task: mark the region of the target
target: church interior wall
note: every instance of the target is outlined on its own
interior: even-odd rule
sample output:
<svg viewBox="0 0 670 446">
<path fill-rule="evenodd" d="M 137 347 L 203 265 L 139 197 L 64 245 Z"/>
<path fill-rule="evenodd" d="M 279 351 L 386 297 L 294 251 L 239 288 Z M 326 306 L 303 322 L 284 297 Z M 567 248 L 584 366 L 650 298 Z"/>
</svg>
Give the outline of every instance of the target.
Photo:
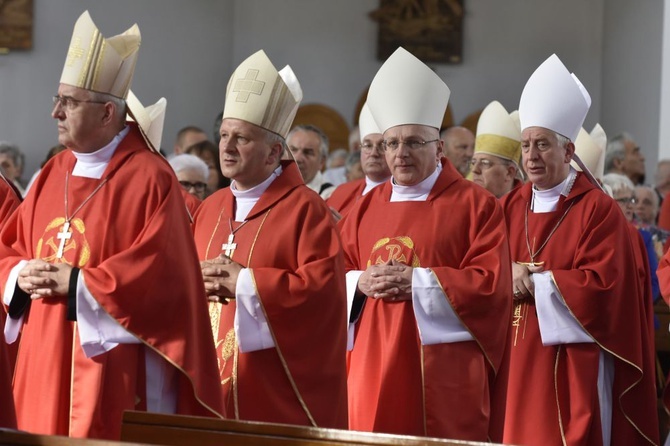
<svg viewBox="0 0 670 446">
<path fill-rule="evenodd" d="M 56 126 L 51 117 L 51 96 L 55 94 L 74 21 L 87 8 L 105 36 L 117 34 L 137 21 L 143 37 L 133 89 L 146 105 L 166 96 L 168 103 L 162 148 L 171 151 L 177 129 L 192 123 L 211 133 L 214 117 L 222 108 L 226 85 L 233 68 L 254 51 L 263 48 L 279 68 L 290 63 L 305 90 L 303 103 L 322 103 L 332 106 L 352 125 L 355 105 L 382 62 L 376 59 L 377 25 L 367 14 L 379 6 L 379 0 L 281 0 L 189 0 L 117 0 L 111 3 L 88 0 L 34 0 L 34 43 L 32 51 L 17 51 L 0 57 L 0 139 L 16 142 L 26 154 L 28 175 L 37 168 L 46 150 L 57 142 Z M 601 122 L 609 133 L 625 128 L 640 138 L 641 146 L 654 147 L 658 137 L 658 103 L 649 98 L 659 94 L 661 60 L 650 64 L 651 59 L 659 57 L 663 22 L 658 5 L 662 0 L 631 2 L 624 0 L 505 0 L 465 0 L 462 64 L 432 64 L 452 90 L 450 102 L 456 124 L 495 98 L 511 110 L 516 109 L 523 85 L 534 69 L 554 51 L 580 78 L 594 99 L 585 127 Z M 646 4 L 632 21 L 627 18 L 625 3 Z M 623 44 L 626 58 L 644 65 L 620 64 L 615 48 Z M 649 72 L 644 85 L 637 81 L 641 67 L 650 67 Z M 615 34 L 618 25 L 625 24 L 627 41 Z M 646 38 L 635 35 L 634 26 L 645 31 Z M 633 110 L 620 105 L 631 101 L 637 105 Z"/>
</svg>

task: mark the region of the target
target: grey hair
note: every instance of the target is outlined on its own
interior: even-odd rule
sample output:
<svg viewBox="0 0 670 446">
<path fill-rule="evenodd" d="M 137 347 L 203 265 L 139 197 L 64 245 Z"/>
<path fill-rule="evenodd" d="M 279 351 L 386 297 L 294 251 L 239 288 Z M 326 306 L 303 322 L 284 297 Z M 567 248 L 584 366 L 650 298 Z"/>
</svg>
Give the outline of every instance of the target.
<svg viewBox="0 0 670 446">
<path fill-rule="evenodd" d="M 21 162 L 21 151 L 17 145 L 8 141 L 0 141 L 0 154 L 6 154 L 10 155 L 16 167 L 19 167 Z"/>
<path fill-rule="evenodd" d="M 357 151 L 350 153 L 347 157 L 345 164 L 345 170 L 348 174 L 351 170 L 356 164 L 361 162 L 361 153 L 360 151 Z"/>
<path fill-rule="evenodd" d="M 630 134 L 626 132 L 621 133 L 616 135 L 609 140 L 607 144 L 604 168 L 605 172 L 610 172 L 614 167 L 614 160 L 622 160 L 625 156 L 625 142 L 629 140 L 634 140 Z"/>
<path fill-rule="evenodd" d="M 169 163 L 175 172 L 176 173 L 186 169 L 193 169 L 197 171 L 202 174 L 206 181 L 209 175 L 209 167 L 203 160 L 196 156 L 191 154 L 179 154 L 169 159 Z"/>
<path fill-rule="evenodd" d="M 98 101 L 103 102 L 112 102 L 115 106 L 115 118 L 120 121 L 125 121 L 125 117 L 127 110 L 126 101 L 123 99 L 106 93 L 102 93 L 89 90 L 89 95 L 90 100 Z"/>
<path fill-rule="evenodd" d="M 340 148 L 331 152 L 328 156 L 328 158 L 326 164 L 326 168 L 331 168 L 332 161 L 336 159 L 340 158 L 345 160 L 345 162 L 347 161 L 349 157 L 349 153 L 346 149 L 342 148 Z"/>
<path fill-rule="evenodd" d="M 556 132 L 554 132 L 556 136 L 557 143 L 560 147 L 565 148 L 566 148 L 569 143 L 572 142 L 569 138 Z"/>
<path fill-rule="evenodd" d="M 291 129 L 286 139 L 287 141 L 290 140 L 291 136 L 298 131 L 312 132 L 318 135 L 320 139 L 320 148 L 322 156 L 322 159 L 327 159 L 328 155 L 329 147 L 329 139 L 327 135 L 318 127 L 313 125 L 299 125 Z"/>
<path fill-rule="evenodd" d="M 631 189 L 629 190 L 634 193 L 635 187 L 631 180 L 626 176 L 621 174 L 615 173 L 609 173 L 604 175 L 602 179 L 603 183 L 611 188 L 613 193 L 616 193 L 623 189 Z"/>
<path fill-rule="evenodd" d="M 636 194 L 638 190 L 645 190 L 651 193 L 652 201 L 652 205 L 654 208 L 656 213 L 657 212 L 658 212 L 660 206 L 660 202 L 659 197 L 655 190 L 650 186 L 643 185 L 639 185 L 635 187 Z"/>
</svg>

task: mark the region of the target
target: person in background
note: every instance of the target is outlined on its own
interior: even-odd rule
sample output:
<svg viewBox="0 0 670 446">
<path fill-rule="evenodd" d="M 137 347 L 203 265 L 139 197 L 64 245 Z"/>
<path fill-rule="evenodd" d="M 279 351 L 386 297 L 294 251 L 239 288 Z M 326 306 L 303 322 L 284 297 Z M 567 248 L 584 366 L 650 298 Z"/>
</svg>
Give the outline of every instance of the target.
<svg viewBox="0 0 670 446">
<path fill-rule="evenodd" d="M 209 172 L 207 183 L 206 197 L 217 191 L 230 185 L 230 180 L 222 174 L 218 147 L 210 141 L 202 141 L 186 148 L 185 153 L 197 156 L 199 158 L 208 166 Z"/>
<path fill-rule="evenodd" d="M 475 137 L 473 133 L 468 128 L 457 126 L 446 128 L 441 133 L 441 138 L 444 142 L 444 147 L 443 152 L 446 157 L 461 174 L 464 178 L 467 176 L 470 170 L 470 163 L 474 153 Z"/>
</svg>

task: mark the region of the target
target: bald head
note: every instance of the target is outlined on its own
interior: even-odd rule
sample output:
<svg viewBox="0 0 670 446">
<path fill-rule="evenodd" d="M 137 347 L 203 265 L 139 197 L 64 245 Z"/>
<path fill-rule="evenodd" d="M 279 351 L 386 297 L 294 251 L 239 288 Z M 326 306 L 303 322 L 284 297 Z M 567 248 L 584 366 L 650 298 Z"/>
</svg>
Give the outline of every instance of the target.
<svg viewBox="0 0 670 446">
<path fill-rule="evenodd" d="M 469 129 L 459 126 L 444 129 L 441 134 L 441 138 L 444 142 L 444 154 L 459 172 L 464 176 L 468 174 L 472 157 L 474 152 L 475 136 Z"/>
</svg>

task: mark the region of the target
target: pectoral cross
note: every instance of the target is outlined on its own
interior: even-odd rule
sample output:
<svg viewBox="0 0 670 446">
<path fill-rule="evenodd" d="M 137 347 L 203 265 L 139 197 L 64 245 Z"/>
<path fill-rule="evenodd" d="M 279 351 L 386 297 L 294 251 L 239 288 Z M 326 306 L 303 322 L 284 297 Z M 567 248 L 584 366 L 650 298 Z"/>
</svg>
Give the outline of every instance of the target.
<svg viewBox="0 0 670 446">
<path fill-rule="evenodd" d="M 234 240 L 234 235 L 232 232 L 228 237 L 227 243 L 223 244 L 222 246 L 222 250 L 225 250 L 224 254 L 228 257 L 230 257 L 234 252 L 237 247 L 237 244 L 233 242 Z"/>
<path fill-rule="evenodd" d="M 57 258 L 62 258 L 66 242 L 72 237 L 72 233 L 69 230 L 70 225 L 69 221 L 65 221 L 61 232 L 57 233 L 57 237 L 60 241 L 60 243 L 56 255 Z"/>
</svg>

